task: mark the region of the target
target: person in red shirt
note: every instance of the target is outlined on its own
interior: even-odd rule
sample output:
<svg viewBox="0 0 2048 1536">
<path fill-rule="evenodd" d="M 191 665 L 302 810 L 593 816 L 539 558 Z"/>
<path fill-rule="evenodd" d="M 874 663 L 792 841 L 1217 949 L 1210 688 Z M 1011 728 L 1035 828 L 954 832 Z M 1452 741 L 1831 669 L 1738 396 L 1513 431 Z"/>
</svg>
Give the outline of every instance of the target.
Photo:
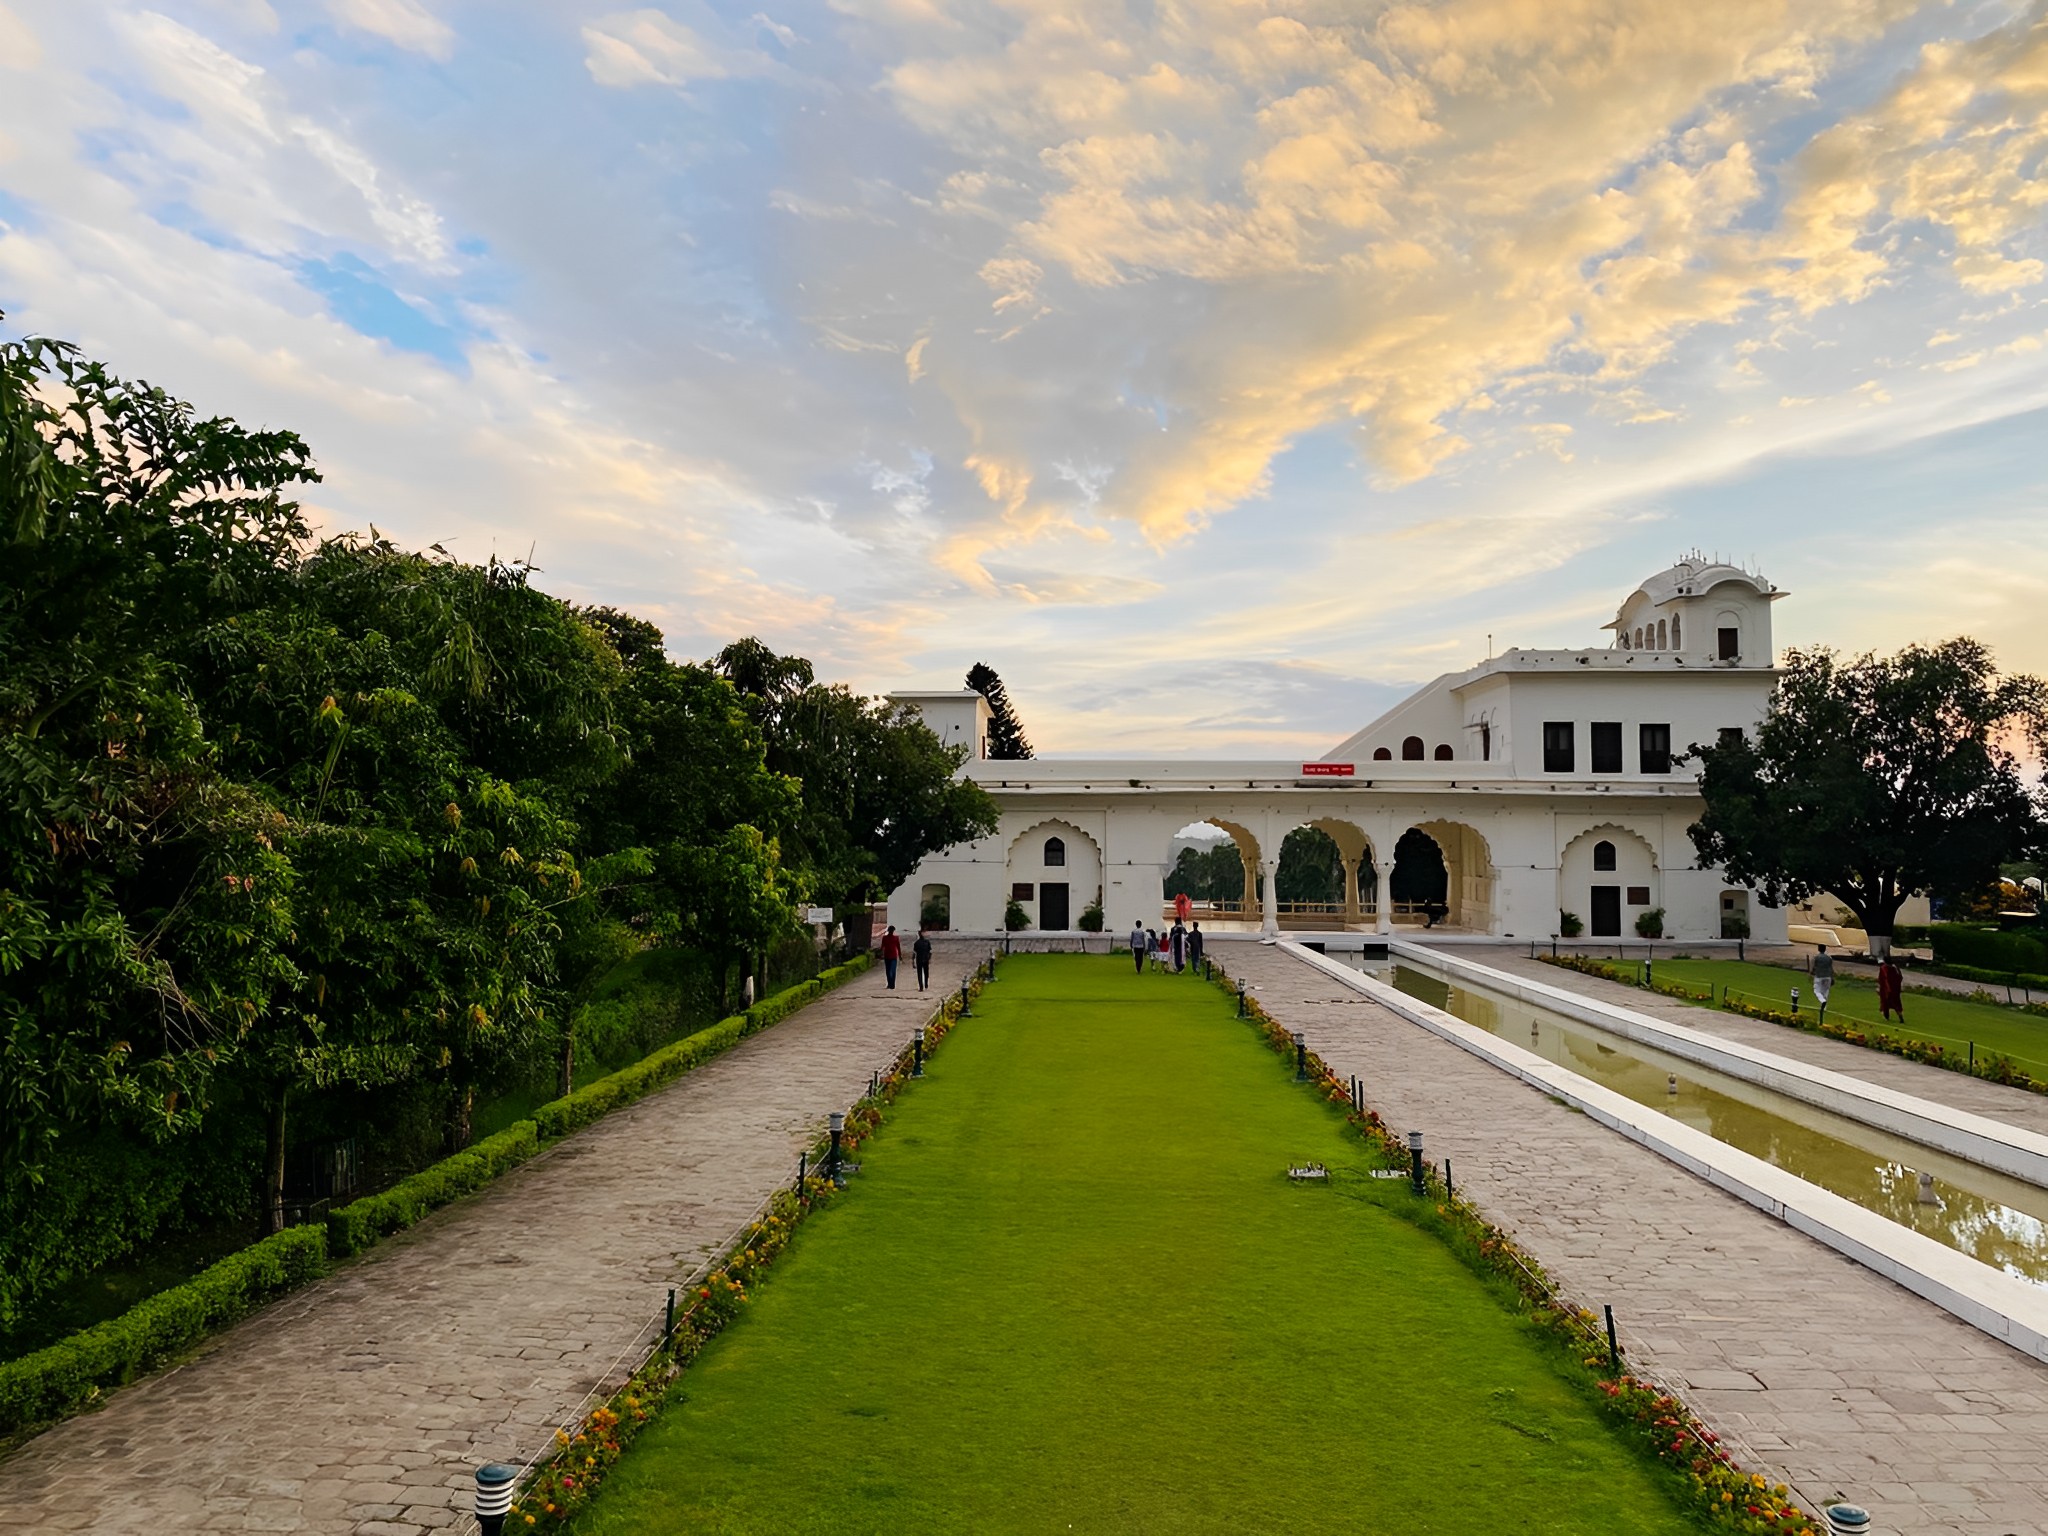
<svg viewBox="0 0 2048 1536">
<path fill-rule="evenodd" d="M 880 953 L 884 964 L 887 988 L 893 990 L 896 985 L 897 971 L 902 951 L 902 945 L 894 925 L 889 925 L 880 945 Z"/>
<path fill-rule="evenodd" d="M 1878 997 L 1882 1016 L 1888 1021 L 1895 1010 L 1898 1014 L 1900 1023 L 1904 1022 L 1902 988 L 1903 977 L 1899 968 L 1887 955 L 1879 966 L 1877 978 Z"/>
</svg>

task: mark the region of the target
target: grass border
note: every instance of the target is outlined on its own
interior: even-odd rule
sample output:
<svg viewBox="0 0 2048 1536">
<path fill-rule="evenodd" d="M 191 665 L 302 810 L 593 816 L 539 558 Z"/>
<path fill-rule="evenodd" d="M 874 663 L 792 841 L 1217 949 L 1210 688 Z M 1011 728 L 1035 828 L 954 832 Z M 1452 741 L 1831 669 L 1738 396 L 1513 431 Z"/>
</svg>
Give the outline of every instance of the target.
<svg viewBox="0 0 2048 1536">
<path fill-rule="evenodd" d="M 1949 1052 L 1942 1044 L 1886 1031 L 1862 1029 L 1803 1013 L 1797 1015 L 1709 992 L 1699 992 L 1678 983 L 1654 981 L 1647 985 L 1639 977 L 1613 967 L 1615 963 L 1584 956 L 1539 956 L 1541 963 L 1774 1024 L 2038 1094 L 2048 1094 L 2048 1079 L 2038 1078 L 2000 1052 L 1964 1055 Z M 2015 1011 L 2048 1013 L 2048 1007 L 2037 1005 L 2012 1005 Z"/>
<path fill-rule="evenodd" d="M 1387 1208 L 1443 1241 L 1476 1274 L 1507 1282 L 1543 1333 L 1558 1343 L 1565 1372 L 1596 1392 L 1611 1416 L 1652 1458 L 1678 1474 L 1693 1511 L 1713 1528 L 1749 1536 L 1824 1536 L 1826 1518 L 1800 1509 L 1787 1486 L 1740 1468 L 1712 1432 L 1676 1394 L 1639 1372 L 1621 1370 L 1621 1352 L 1612 1353 L 1594 1313 L 1571 1302 L 1538 1262 L 1464 1197 L 1451 1190 L 1433 1165 L 1425 1165 L 1423 1199 Z M 1355 1108 L 1349 1087 L 1316 1052 L 1305 1055 L 1311 1084 L 1388 1167 L 1409 1167 L 1407 1146 L 1374 1110 Z M 1290 1065 L 1297 1057 L 1292 1030 L 1270 1015 L 1249 992 L 1239 993 L 1222 965 L 1216 964 L 1210 981 L 1242 1004 L 1244 1018 Z M 1615 1367 L 1607 1376 L 1598 1369 L 1605 1362 Z"/>
<path fill-rule="evenodd" d="M 686 1037 L 537 1110 L 535 1115 L 421 1170 L 386 1190 L 329 1213 L 324 1227 L 310 1224 L 289 1228 L 227 1256 L 189 1281 L 144 1299 L 127 1311 L 0 1365 L 0 1449 L 92 1407 L 106 1392 L 151 1373 L 215 1332 L 327 1274 L 334 1259 L 361 1253 L 447 1204 L 474 1192 L 568 1135 L 647 1095 L 872 968 L 873 955 L 860 955 Z"/>
<path fill-rule="evenodd" d="M 617 1390 L 579 1420 L 574 1433 L 558 1428 L 553 1449 L 530 1465 L 535 1473 L 512 1503 L 507 1526 L 541 1536 L 567 1531 L 594 1498 L 606 1476 L 635 1438 L 667 1406 L 669 1390 L 710 1341 L 740 1317 L 749 1298 L 747 1288 L 785 1251 L 799 1226 L 842 1193 L 825 1178 L 807 1173 L 794 1187 L 778 1189 L 702 1278 L 650 1353 Z M 904 1047 L 847 1114 L 840 1145 L 849 1153 L 874 1133 L 912 1075 L 916 1043 Z M 962 996 L 949 993 L 920 1030 L 923 1054 L 929 1056 L 965 1016 Z M 969 998 L 979 996 L 997 972 L 994 955 L 977 966 L 966 987 Z M 818 1167 L 826 1142 L 820 1138 L 806 1151 L 807 1167 Z"/>
</svg>

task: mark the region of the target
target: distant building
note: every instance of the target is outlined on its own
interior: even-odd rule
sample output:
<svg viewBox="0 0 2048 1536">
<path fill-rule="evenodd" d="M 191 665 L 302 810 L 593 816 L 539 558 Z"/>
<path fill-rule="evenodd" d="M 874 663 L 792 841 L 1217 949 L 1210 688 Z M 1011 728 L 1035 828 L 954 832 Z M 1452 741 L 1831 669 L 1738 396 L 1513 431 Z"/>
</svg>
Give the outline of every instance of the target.
<svg viewBox="0 0 2048 1536">
<path fill-rule="evenodd" d="M 963 771 L 996 798 L 1003 815 L 996 835 L 934 855 L 890 898 L 889 919 L 904 928 L 937 896 L 955 928 L 995 932 L 1014 898 L 1041 930 L 1070 930 L 1089 903 L 1100 899 L 1111 931 L 1161 924 L 1164 884 L 1182 828 L 1207 821 L 1234 839 L 1248 875 L 1245 896 L 1201 912 L 1206 926 L 1275 932 L 1344 929 L 1384 933 L 1414 925 L 1519 940 L 1552 936 L 1570 912 L 1590 937 L 1634 937 L 1639 916 L 1660 908 L 1667 937 L 1697 940 L 1739 931 L 1782 942 L 1786 919 L 1697 861 L 1686 829 L 1703 812 L 1694 771 L 1672 762 L 1692 745 L 1755 729 L 1774 685 L 1771 607 L 1784 594 L 1758 574 L 1694 555 L 1644 581 L 1618 608 L 1608 646 L 1583 650 L 1510 650 L 1475 667 L 1437 678 L 1314 762 L 1105 759 L 996 762 L 986 759 L 987 705 L 975 692 L 901 693 L 945 740 L 971 749 Z M 1334 839 L 1345 871 L 1342 901 L 1290 907 L 1273 900 L 1283 838 L 1305 824 Z"/>
</svg>

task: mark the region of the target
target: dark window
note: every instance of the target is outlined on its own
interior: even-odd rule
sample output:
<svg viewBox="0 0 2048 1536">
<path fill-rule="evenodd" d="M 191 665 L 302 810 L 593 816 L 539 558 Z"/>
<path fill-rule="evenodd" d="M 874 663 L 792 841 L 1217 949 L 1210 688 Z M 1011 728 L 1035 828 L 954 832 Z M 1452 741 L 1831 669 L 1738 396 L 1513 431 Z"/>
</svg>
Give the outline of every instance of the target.
<svg viewBox="0 0 2048 1536">
<path fill-rule="evenodd" d="M 1718 744 L 1723 748 L 1739 746 L 1744 738 L 1744 733 L 1741 727 L 1723 727 L 1718 730 Z"/>
<path fill-rule="evenodd" d="M 1613 871 L 1617 869 L 1617 847 L 1610 841 L 1602 840 L 1595 843 L 1593 851 L 1593 866 L 1596 871 Z"/>
<path fill-rule="evenodd" d="M 1739 627 L 1723 627 L 1718 629 L 1718 659 L 1729 660 L 1737 659 L 1739 655 Z"/>
<path fill-rule="evenodd" d="M 1411 736 L 1404 739 L 1401 752 L 1402 759 L 1419 761 L 1425 759 L 1425 748 L 1423 740 L 1417 736 Z"/>
<path fill-rule="evenodd" d="M 1545 722 L 1543 729 L 1544 755 L 1544 772 L 1573 772 L 1575 767 L 1574 735 L 1575 729 L 1573 722 Z"/>
<path fill-rule="evenodd" d="M 1640 772 L 1647 774 L 1666 774 L 1670 773 L 1671 745 L 1670 725 L 1666 724 L 1642 724 L 1640 728 Z"/>
<path fill-rule="evenodd" d="M 1034 900 L 1035 888 L 1032 882 L 1017 882 L 1012 885 L 1011 899 L 1020 902 Z"/>
<path fill-rule="evenodd" d="M 1375 749 L 1372 756 L 1374 761 L 1392 761 L 1392 753 L 1390 749 L 1384 746 Z"/>
<path fill-rule="evenodd" d="M 1455 759 L 1452 747 L 1448 744 L 1439 744 L 1434 750 L 1434 759 L 1438 761 L 1450 761 Z"/>
<path fill-rule="evenodd" d="M 1620 722 L 1593 722 L 1590 727 L 1591 770 L 1596 773 L 1620 773 L 1622 769 L 1622 728 Z"/>
<path fill-rule="evenodd" d="M 1057 837 L 1049 837 L 1044 846 L 1043 863 L 1046 868 L 1065 867 L 1065 848 L 1063 840 Z"/>
<path fill-rule="evenodd" d="M 1650 902 L 1649 888 L 1631 886 L 1626 889 L 1626 900 L 1628 905 L 1634 906 L 1647 907 Z"/>
</svg>

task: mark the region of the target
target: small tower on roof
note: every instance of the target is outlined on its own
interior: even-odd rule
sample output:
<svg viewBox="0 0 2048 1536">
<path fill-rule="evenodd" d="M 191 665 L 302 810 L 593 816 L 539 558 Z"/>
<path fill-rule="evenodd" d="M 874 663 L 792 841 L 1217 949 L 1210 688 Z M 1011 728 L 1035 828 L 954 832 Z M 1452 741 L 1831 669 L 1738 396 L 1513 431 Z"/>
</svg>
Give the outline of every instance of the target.
<svg viewBox="0 0 2048 1536">
<path fill-rule="evenodd" d="M 1649 577 L 1625 600 L 1607 628 L 1614 631 L 1613 649 L 1676 653 L 1688 659 L 1729 667 L 1770 667 L 1773 663 L 1770 605 L 1786 594 L 1759 574 L 1695 550 L 1668 569 Z"/>
</svg>

